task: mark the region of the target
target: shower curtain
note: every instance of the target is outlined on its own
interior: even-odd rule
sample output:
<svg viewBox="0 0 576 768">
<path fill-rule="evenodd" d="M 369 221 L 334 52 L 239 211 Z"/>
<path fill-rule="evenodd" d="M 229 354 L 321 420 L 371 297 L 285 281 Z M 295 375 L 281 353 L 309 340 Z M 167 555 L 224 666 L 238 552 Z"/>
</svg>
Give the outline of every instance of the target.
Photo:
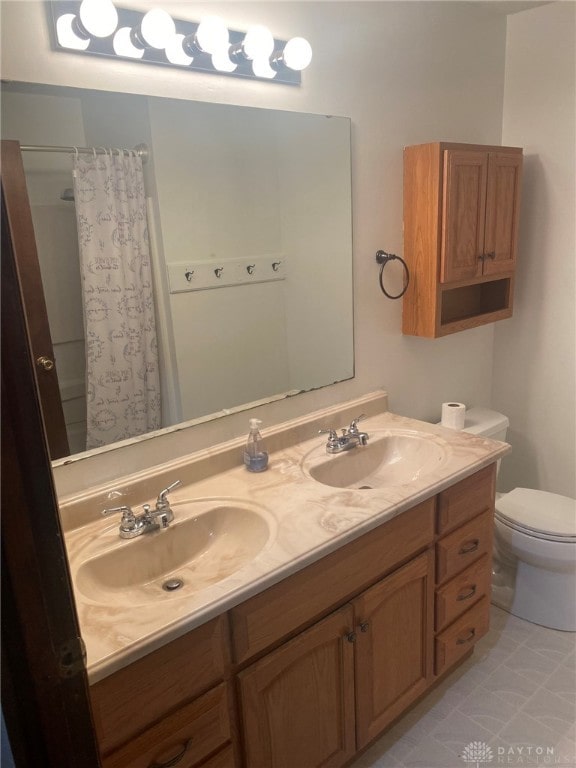
<svg viewBox="0 0 576 768">
<path fill-rule="evenodd" d="M 87 450 L 139 435 L 161 426 L 161 408 L 157 344 L 142 162 L 135 152 L 110 153 L 74 156 L 73 175 L 80 257 L 86 345 Z"/>
</svg>

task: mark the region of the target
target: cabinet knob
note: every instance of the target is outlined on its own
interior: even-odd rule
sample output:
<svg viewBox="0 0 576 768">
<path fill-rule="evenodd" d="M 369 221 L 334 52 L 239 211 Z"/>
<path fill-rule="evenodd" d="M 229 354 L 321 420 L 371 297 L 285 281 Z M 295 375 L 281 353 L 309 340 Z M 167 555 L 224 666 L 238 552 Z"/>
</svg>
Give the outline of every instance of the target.
<svg viewBox="0 0 576 768">
<path fill-rule="evenodd" d="M 456 599 L 458 601 L 463 601 L 469 599 L 475 595 L 477 589 L 476 585 L 473 585 L 467 592 L 459 594 Z"/>
<path fill-rule="evenodd" d="M 370 625 L 368 621 L 364 621 L 360 623 L 360 630 L 363 634 L 364 633 L 368 632 Z"/>
<path fill-rule="evenodd" d="M 164 762 L 158 762 L 154 761 L 150 763 L 149 768 L 172 768 L 172 766 L 176 766 L 183 758 L 189 747 L 193 739 L 189 739 L 183 746 L 180 752 L 179 752 L 172 758 Z"/>
<path fill-rule="evenodd" d="M 479 548 L 480 542 L 478 538 L 466 543 L 459 549 L 458 554 L 461 555 L 465 555 L 471 553 L 475 551 Z"/>
<path fill-rule="evenodd" d="M 457 645 L 461 645 L 466 644 L 470 642 L 474 639 L 476 632 L 474 628 L 472 628 L 466 636 L 457 639 L 456 642 Z"/>
<path fill-rule="evenodd" d="M 486 254 L 486 258 L 488 258 L 492 260 L 495 260 L 496 256 L 496 253 L 494 252 L 488 252 L 490 253 Z"/>
<path fill-rule="evenodd" d="M 41 356 L 36 359 L 36 363 L 38 367 L 46 371 L 51 371 L 54 367 L 54 361 L 49 358 L 45 356 Z"/>
<path fill-rule="evenodd" d="M 345 635 L 347 641 L 351 643 L 354 643 L 357 637 L 356 633 L 353 630 Z"/>
<path fill-rule="evenodd" d="M 485 254 L 480 254 L 482 255 L 478 255 L 477 259 L 483 262 L 485 260 L 486 256 Z"/>
</svg>

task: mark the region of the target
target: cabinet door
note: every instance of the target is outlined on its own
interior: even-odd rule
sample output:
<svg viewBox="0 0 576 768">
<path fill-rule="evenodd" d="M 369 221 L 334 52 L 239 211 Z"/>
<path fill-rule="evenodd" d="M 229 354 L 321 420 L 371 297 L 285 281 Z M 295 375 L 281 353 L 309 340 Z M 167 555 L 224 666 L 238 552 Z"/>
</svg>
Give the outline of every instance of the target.
<svg viewBox="0 0 576 768">
<path fill-rule="evenodd" d="M 479 151 L 445 150 L 444 155 L 443 206 L 441 264 L 441 282 L 446 283 L 472 279 L 481 276 L 485 250 L 484 240 L 486 203 L 486 189 L 488 169 L 488 153 Z"/>
<path fill-rule="evenodd" d="M 246 768 L 335 768 L 347 762 L 355 754 L 353 660 L 354 644 L 347 637 L 353 627 L 353 614 L 351 605 L 347 605 L 254 664 L 238 675 L 242 710 Z"/>
<path fill-rule="evenodd" d="M 362 748 L 374 738 L 415 699 L 427 688 L 432 678 L 433 640 L 433 617 L 432 613 L 434 582 L 432 552 L 426 552 L 368 590 L 354 601 L 357 637 L 355 655 L 357 735 L 358 748 Z"/>
<path fill-rule="evenodd" d="M 486 207 L 486 214 L 484 274 L 499 274 L 514 271 L 518 232 L 522 155 L 501 153 L 489 153 Z"/>
</svg>

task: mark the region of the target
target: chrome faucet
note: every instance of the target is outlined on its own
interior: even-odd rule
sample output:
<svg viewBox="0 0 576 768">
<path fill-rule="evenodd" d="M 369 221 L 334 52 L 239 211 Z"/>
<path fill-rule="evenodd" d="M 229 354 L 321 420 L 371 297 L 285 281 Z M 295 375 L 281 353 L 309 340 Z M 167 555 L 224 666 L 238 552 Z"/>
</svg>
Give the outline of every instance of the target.
<svg viewBox="0 0 576 768">
<path fill-rule="evenodd" d="M 364 414 L 352 420 L 350 427 L 341 429 L 342 433 L 339 437 L 335 429 L 319 430 L 319 434 L 329 434 L 326 446 L 326 451 L 329 455 L 347 451 L 359 445 L 364 446 L 368 443 L 369 435 L 365 432 L 359 431 L 357 426 L 359 421 L 364 417 Z"/>
<path fill-rule="evenodd" d="M 177 480 L 159 493 L 154 510 L 152 510 L 149 504 L 143 504 L 143 514 L 135 515 L 131 507 L 124 505 L 103 510 L 101 514 L 107 516 L 116 513 L 122 513 L 119 529 L 119 537 L 124 538 L 133 538 L 145 533 L 167 528 L 174 518 L 167 496 L 168 492 L 180 485 L 181 481 Z"/>
</svg>

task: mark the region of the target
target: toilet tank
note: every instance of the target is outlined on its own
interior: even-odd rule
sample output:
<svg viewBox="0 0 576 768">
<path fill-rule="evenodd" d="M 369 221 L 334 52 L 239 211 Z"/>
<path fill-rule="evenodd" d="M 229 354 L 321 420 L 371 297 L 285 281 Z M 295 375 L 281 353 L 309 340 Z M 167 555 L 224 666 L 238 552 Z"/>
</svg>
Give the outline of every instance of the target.
<svg viewBox="0 0 576 768">
<path fill-rule="evenodd" d="M 508 427 L 509 427 L 509 419 L 504 415 L 500 413 L 489 409 L 479 408 L 472 408 L 466 411 L 465 424 L 463 430 L 472 434 L 479 436 L 501 441 L 505 441 Z"/>
</svg>

